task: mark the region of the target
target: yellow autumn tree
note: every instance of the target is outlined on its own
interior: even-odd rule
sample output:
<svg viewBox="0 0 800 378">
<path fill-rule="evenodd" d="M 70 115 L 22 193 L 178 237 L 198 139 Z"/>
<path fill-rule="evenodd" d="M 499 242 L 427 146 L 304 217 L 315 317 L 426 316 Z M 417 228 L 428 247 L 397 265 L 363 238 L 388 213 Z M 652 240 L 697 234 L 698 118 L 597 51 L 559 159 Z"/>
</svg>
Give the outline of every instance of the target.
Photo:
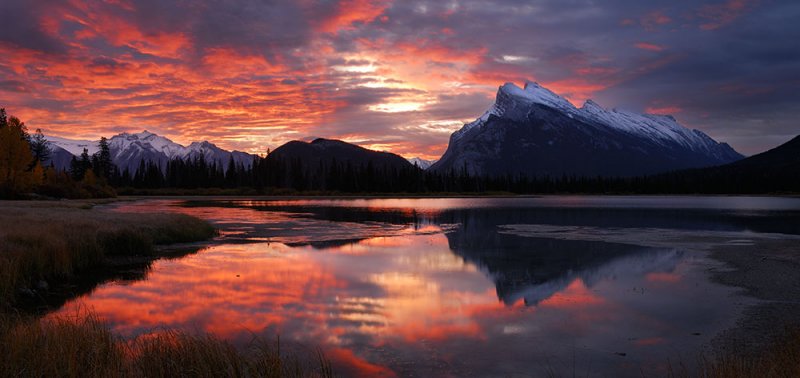
<svg viewBox="0 0 800 378">
<path fill-rule="evenodd" d="M 7 118 L 3 108 L 0 112 L 0 197 L 13 197 L 31 190 L 41 183 L 43 171 L 37 164 L 31 169 L 32 156 L 25 126 L 19 119 L 13 116 Z"/>
</svg>

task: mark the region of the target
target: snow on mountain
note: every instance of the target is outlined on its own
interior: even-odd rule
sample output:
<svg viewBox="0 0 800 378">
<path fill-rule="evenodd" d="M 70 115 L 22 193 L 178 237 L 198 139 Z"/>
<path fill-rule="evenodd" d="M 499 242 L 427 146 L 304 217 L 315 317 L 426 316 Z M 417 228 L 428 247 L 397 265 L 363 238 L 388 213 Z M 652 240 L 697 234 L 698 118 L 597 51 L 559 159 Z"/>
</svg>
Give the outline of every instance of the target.
<svg viewBox="0 0 800 378">
<path fill-rule="evenodd" d="M 419 169 L 426 170 L 437 161 L 435 160 L 428 160 L 417 157 L 413 158 L 407 159 L 412 165 L 416 165 Z"/>
<path fill-rule="evenodd" d="M 498 173 L 503 172 L 537 174 L 589 174 L 627 175 L 653 173 L 664 170 L 724 164 L 744 157 L 725 144 L 717 142 L 701 131 L 689 129 L 679 124 L 674 117 L 666 115 L 638 114 L 631 112 L 607 109 L 590 100 L 579 109 L 564 98 L 534 82 L 527 82 L 523 88 L 507 83 L 499 87 L 495 102 L 482 116 L 451 135 L 450 144 L 442 158 L 431 167 L 435 170 L 459 168 L 465 165 L 474 173 Z M 602 155 L 606 156 L 604 165 Z"/>
<path fill-rule="evenodd" d="M 708 151 L 718 143 L 699 130 L 692 130 L 680 125 L 672 115 L 639 114 L 615 109 L 609 110 L 601 106 L 592 100 L 587 100 L 581 108 L 577 108 L 564 98 L 535 82 L 526 82 L 524 88 L 520 88 L 512 83 L 507 83 L 500 87 L 495 104 L 479 120 L 487 118 L 490 113 L 500 117 L 522 121 L 526 120 L 530 115 L 531 104 L 540 104 L 560 111 L 571 117 L 577 117 L 589 122 L 597 124 L 665 143 L 677 143 L 696 151 Z"/>
<path fill-rule="evenodd" d="M 202 157 L 209 163 L 214 162 L 224 170 L 232 156 L 235 163 L 249 167 L 253 160 L 253 155 L 238 151 L 226 151 L 209 142 L 194 142 L 187 146 L 180 145 L 165 137 L 146 131 L 138 133 L 122 133 L 111 137 L 108 141 L 112 159 L 121 170 L 127 169 L 131 172 L 135 172 L 141 161 L 151 161 L 163 166 L 170 160 L 175 158 L 186 159 L 192 159 Z M 73 140 L 51 136 L 47 136 L 47 140 L 52 144 L 77 156 L 82 153 L 83 148 L 87 148 L 90 155 L 96 153 L 99 149 L 96 142 L 81 140 Z"/>
<path fill-rule="evenodd" d="M 502 116 L 509 112 L 508 106 L 520 104 L 524 112 L 528 109 L 523 104 L 535 103 L 544 105 L 567 112 L 572 112 L 576 109 L 569 101 L 537 83 L 529 81 L 525 83 L 524 88 L 520 88 L 512 83 L 506 83 L 500 88 L 500 92 L 505 96 L 515 96 L 517 101 L 497 101 L 492 111 L 494 115 Z M 509 118 L 512 115 L 508 114 Z"/>
<path fill-rule="evenodd" d="M 82 154 L 84 148 L 87 149 L 89 154 L 91 155 L 99 151 L 98 141 L 81 140 L 75 140 L 52 136 L 47 136 L 46 138 L 48 142 L 61 148 L 76 156 Z"/>
<path fill-rule="evenodd" d="M 669 115 L 640 114 L 624 111 L 606 109 L 589 99 L 578 111 L 579 115 L 587 119 L 628 133 L 635 134 L 665 143 L 677 143 L 693 150 L 707 150 L 717 143 L 705 134 L 698 130 L 691 130 L 679 124 L 673 116 Z"/>
<path fill-rule="evenodd" d="M 453 137 L 458 140 L 464 133 L 473 128 L 483 126 L 491 115 L 517 121 L 524 121 L 529 117 L 532 104 L 538 104 L 547 106 L 564 112 L 570 114 L 574 114 L 579 111 L 567 100 L 537 83 L 528 81 L 522 89 L 512 83 L 506 83 L 500 87 L 497 94 L 495 103 L 480 117 L 477 120 L 465 125 L 461 130 L 456 131 Z"/>
<path fill-rule="evenodd" d="M 112 151 L 112 156 L 114 156 L 113 151 L 121 152 L 132 148 L 143 149 L 155 152 L 163 153 L 167 158 L 171 159 L 177 157 L 183 157 L 187 154 L 186 150 L 187 148 L 168 139 L 145 130 L 144 132 L 134 134 L 124 133 L 119 134 L 109 139 L 109 145 Z"/>
</svg>

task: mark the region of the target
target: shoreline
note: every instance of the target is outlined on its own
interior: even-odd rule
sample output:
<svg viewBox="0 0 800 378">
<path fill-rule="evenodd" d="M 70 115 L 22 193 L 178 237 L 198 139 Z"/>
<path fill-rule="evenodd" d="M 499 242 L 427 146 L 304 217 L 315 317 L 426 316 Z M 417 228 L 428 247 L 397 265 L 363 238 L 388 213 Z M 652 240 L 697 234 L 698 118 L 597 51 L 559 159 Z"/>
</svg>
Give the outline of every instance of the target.
<svg viewBox="0 0 800 378">
<path fill-rule="evenodd" d="M 28 310 L 47 311 L 41 308 L 86 291 L 101 283 L 118 276 L 120 270 L 129 270 L 135 266 L 142 272 L 156 259 L 176 254 L 183 244 L 211 240 L 218 232 L 208 221 L 184 214 L 158 213 L 116 213 L 100 209 L 100 205 L 109 205 L 119 200 L 80 200 L 76 201 L 0 201 L 0 221 L 5 225 L 0 231 L 0 310 Z"/>
<path fill-rule="evenodd" d="M 695 197 L 720 198 L 751 197 L 756 198 L 800 198 L 800 194 L 775 193 L 751 194 L 705 194 L 661 193 L 657 194 L 617 193 L 607 193 L 603 194 L 591 193 L 547 193 L 517 194 L 507 193 L 503 194 L 495 193 L 478 194 L 472 193 L 447 193 L 413 194 L 400 193 L 358 194 L 280 194 L 211 194 L 199 193 L 197 194 L 160 194 L 144 195 L 140 194 L 120 195 L 113 200 L 120 201 L 131 201 L 157 199 L 233 199 L 251 198 L 271 200 L 316 199 L 425 199 L 448 198 L 535 198 L 558 197 L 640 197 L 644 198 L 663 197 L 688 198 Z"/>
<path fill-rule="evenodd" d="M 746 247 L 731 245 L 717 245 L 712 248 L 709 255 L 713 259 L 725 263 L 730 269 L 711 272 L 711 279 L 724 285 L 741 288 L 741 294 L 759 301 L 745 308 L 735 325 L 712 338 L 711 347 L 716 352 L 742 357 L 760 355 L 777 341 L 786 337 L 786 331 L 800 329 L 800 252 L 796 241 L 788 240 L 759 240 L 754 244 Z"/>
</svg>

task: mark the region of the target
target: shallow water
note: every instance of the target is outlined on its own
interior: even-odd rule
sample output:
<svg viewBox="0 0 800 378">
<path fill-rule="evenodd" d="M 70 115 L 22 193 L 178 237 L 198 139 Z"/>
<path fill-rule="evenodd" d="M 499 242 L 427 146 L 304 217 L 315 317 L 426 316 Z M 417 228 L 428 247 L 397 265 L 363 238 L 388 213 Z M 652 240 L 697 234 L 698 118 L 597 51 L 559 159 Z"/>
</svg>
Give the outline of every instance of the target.
<svg viewBox="0 0 800 378">
<path fill-rule="evenodd" d="M 795 239 L 800 232 L 800 200 L 787 198 L 729 197 L 602 197 L 558 196 L 537 198 L 297 200 L 152 200 L 112 205 L 113 211 L 179 211 L 211 220 L 223 231 L 220 238 L 196 253 L 177 259 L 155 261 L 143 280 L 110 282 L 68 303 L 55 314 L 72 314 L 79 308 L 91 307 L 124 337 L 134 337 L 163 327 L 210 332 L 240 344 L 255 335 L 280 336 L 281 340 L 310 348 L 321 347 L 342 375 L 459 376 L 571 375 L 592 376 L 640 376 L 666 373 L 670 363 L 694 364 L 704 345 L 717 333 L 732 326 L 744 307 L 754 302 L 731 288 L 710 281 L 710 270 L 726 268 L 707 257 L 707 249 L 723 243 L 752 249 L 763 238 Z"/>
</svg>

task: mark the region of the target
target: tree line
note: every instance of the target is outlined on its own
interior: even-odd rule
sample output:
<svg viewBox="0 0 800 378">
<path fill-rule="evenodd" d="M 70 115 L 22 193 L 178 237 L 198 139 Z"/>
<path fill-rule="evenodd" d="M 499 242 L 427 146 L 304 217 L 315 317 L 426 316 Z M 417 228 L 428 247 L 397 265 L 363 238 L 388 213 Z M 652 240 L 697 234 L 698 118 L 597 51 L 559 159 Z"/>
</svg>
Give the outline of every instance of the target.
<svg viewBox="0 0 800 378">
<path fill-rule="evenodd" d="M 58 170 L 51 164 L 45 164 L 50 159 L 51 151 L 45 137 L 38 128 L 32 135 L 28 131 L 27 126 L 18 118 L 7 114 L 5 108 L 0 108 L 0 198 L 6 199 L 27 198 L 32 196 L 65 197 L 72 198 L 103 197 L 114 196 L 114 191 L 107 183 L 105 178 L 111 176 L 106 174 L 96 175 L 92 173 L 86 174 L 76 177 L 67 172 Z"/>
<path fill-rule="evenodd" d="M 747 175 L 733 175 L 712 169 L 686 170 L 650 176 L 630 177 L 583 177 L 566 175 L 532 177 L 524 175 L 471 176 L 465 168 L 443 172 L 426 171 L 413 166 L 399 167 L 370 162 L 360 165 L 349 160 L 321 160 L 312 165 L 300 158 L 284 158 L 275 154 L 256 156 L 249 162 L 235 162 L 232 156 L 226 164 L 207 160 L 202 156 L 185 159 L 177 158 L 163 162 L 141 160 L 135 169 L 119 169 L 113 162 L 108 140 L 101 138 L 98 143 L 99 151 L 91 156 L 85 148 L 81 155 L 72 157 L 68 170 L 62 171 L 47 163 L 51 154 L 47 141 L 39 129 L 31 136 L 23 122 L 0 109 L 0 198 L 18 198 L 33 195 L 74 198 L 115 196 L 115 190 L 146 192 L 168 189 L 200 189 L 219 188 L 250 193 L 340 193 L 365 194 L 396 193 L 400 194 L 475 193 L 545 194 L 550 193 L 623 194 L 680 194 L 794 192 L 800 191 L 800 177 L 781 176 L 756 180 Z"/>
<path fill-rule="evenodd" d="M 256 193 L 330 193 L 375 194 L 387 193 L 412 194 L 460 193 L 561 194 L 740 194 L 800 192 L 800 176 L 781 176 L 770 178 L 754 178 L 749 175 L 720 173 L 713 168 L 677 171 L 648 176 L 626 177 L 588 177 L 569 175 L 532 177 L 524 175 L 477 176 L 469 174 L 467 169 L 431 172 L 412 166 L 400 168 L 370 163 L 361 164 L 333 159 L 310 165 L 298 158 L 288 159 L 272 154 L 262 157 L 255 157 L 250 165 L 236 164 L 231 158 L 226 169 L 214 162 L 207 162 L 201 157 L 189 160 L 173 159 L 162 168 L 154 162 L 141 163 L 135 174 L 124 172 L 112 180 L 113 186 L 143 189 L 158 189 L 175 188 L 190 189 L 209 188 L 250 189 Z"/>
</svg>

